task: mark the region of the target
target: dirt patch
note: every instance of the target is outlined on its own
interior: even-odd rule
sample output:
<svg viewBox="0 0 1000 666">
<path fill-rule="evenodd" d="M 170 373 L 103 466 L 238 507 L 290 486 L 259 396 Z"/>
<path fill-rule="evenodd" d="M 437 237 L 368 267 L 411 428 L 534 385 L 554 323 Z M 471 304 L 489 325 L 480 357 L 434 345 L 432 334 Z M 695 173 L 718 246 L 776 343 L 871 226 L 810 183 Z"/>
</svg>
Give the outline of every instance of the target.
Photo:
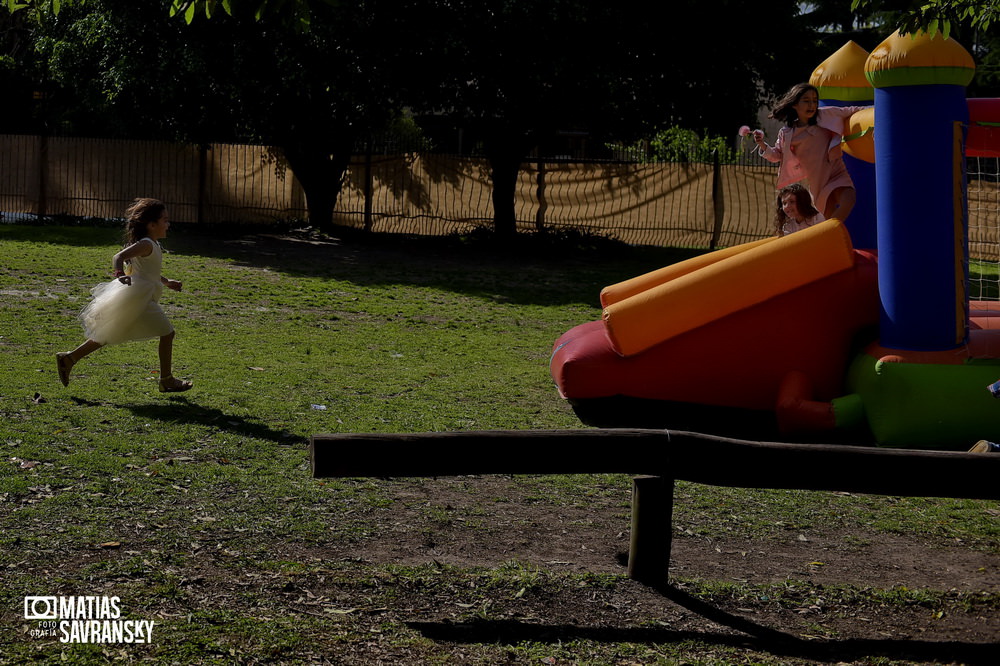
<svg viewBox="0 0 1000 666">
<path fill-rule="evenodd" d="M 459 566 L 495 566 L 511 559 L 559 571 L 625 574 L 629 547 L 630 510 L 627 495 L 616 500 L 603 497 L 585 505 L 554 505 L 526 495 L 516 484 L 502 477 L 467 477 L 459 481 L 442 479 L 400 488 L 391 507 L 371 510 L 364 519 L 379 526 L 377 533 L 342 550 L 331 543 L 333 557 L 357 556 L 376 563 L 420 564 L 432 561 Z M 762 585 L 792 579 L 808 580 L 816 584 L 919 588 L 1000 593 L 1000 555 L 972 549 L 960 542 L 944 542 L 915 535 L 890 535 L 857 529 L 812 533 L 806 538 L 794 530 L 785 538 L 720 540 L 686 535 L 675 526 L 669 574 L 678 577 L 736 581 Z M 468 485 L 475 485 L 475 495 L 470 495 Z M 427 509 L 434 507 L 436 516 L 429 516 Z"/>
<path fill-rule="evenodd" d="M 456 660 L 466 663 L 540 663 L 517 652 L 524 644 L 551 646 L 550 663 L 652 663 L 658 654 L 669 664 L 679 650 L 685 663 L 931 663 L 998 664 L 1000 621 L 996 596 L 1000 591 L 1000 556 L 956 542 L 913 535 L 888 535 L 864 529 L 811 531 L 805 540 L 797 532 L 758 539 L 710 539 L 675 530 L 669 583 L 653 586 L 625 579 L 629 542 L 629 499 L 606 492 L 587 504 L 564 505 L 538 496 L 537 489 L 509 477 L 479 476 L 405 482 L 376 481 L 391 488 L 386 504 L 363 508 L 329 504 L 329 532 L 306 544 L 258 535 L 255 540 L 271 561 L 305 564 L 301 572 L 248 567 L 233 571 L 233 555 L 211 545 L 189 552 L 186 564 L 177 570 L 179 592 L 158 607 L 169 616 L 185 616 L 193 606 L 201 610 L 237 608 L 253 617 L 289 617 L 323 622 L 310 652 L 296 652 L 296 658 L 317 663 L 423 663 Z M 642 646 L 643 658 L 627 656 L 631 644 Z M 419 570 L 399 573 L 387 564 Z M 351 531 L 362 524 L 366 533 Z"/>
<path fill-rule="evenodd" d="M 1000 652 L 1000 617 L 993 606 L 1000 589 L 1000 555 L 976 550 L 958 542 L 911 535 L 886 535 L 861 528 L 764 539 L 711 539 L 674 532 L 669 584 L 657 588 L 626 580 L 606 590 L 563 588 L 556 593 L 513 599 L 498 594 L 490 608 L 491 621 L 469 619 L 461 596 L 401 589 L 397 617 L 437 641 L 468 642 L 588 638 L 656 643 L 695 640 L 731 647 L 735 646 L 808 660 L 863 661 L 875 655 L 920 662 L 993 663 Z M 626 574 L 629 543 L 629 498 L 595 500 L 592 504 L 565 506 L 540 501 L 507 478 L 485 476 L 427 482 L 399 487 L 393 505 L 368 511 L 363 519 L 377 527 L 373 533 L 347 544 L 335 538 L 309 555 L 325 562 L 498 568 L 513 560 L 552 573 Z M 706 597 L 705 583 L 722 585 L 719 594 Z M 338 594 L 319 585 L 318 594 Z M 929 597 L 912 596 L 916 590 L 926 590 Z M 976 603 L 993 594 L 990 604 Z"/>
</svg>

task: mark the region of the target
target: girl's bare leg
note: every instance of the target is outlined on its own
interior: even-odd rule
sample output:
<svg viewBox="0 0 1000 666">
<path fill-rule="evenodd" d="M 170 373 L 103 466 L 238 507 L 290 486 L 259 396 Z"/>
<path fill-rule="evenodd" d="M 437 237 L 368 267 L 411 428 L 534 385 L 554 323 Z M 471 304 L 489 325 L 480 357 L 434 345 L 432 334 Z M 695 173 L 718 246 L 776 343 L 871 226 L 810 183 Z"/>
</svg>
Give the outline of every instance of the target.
<svg viewBox="0 0 1000 666">
<path fill-rule="evenodd" d="M 159 343 L 160 375 L 159 386 L 160 392 L 179 392 L 186 391 L 192 388 L 193 384 L 189 381 L 178 380 L 172 376 L 172 346 L 175 335 L 172 331 L 169 335 L 161 336 Z"/>
<path fill-rule="evenodd" d="M 83 343 L 71 352 L 68 354 L 74 365 L 76 363 L 86 356 L 95 351 L 103 346 L 101 343 L 88 339 Z"/>
<path fill-rule="evenodd" d="M 833 191 L 828 198 L 826 204 L 826 210 L 822 211 L 827 219 L 836 218 L 842 221 L 845 221 L 853 209 L 856 202 L 856 190 L 852 187 L 842 187 Z"/>
<path fill-rule="evenodd" d="M 57 368 L 59 373 L 60 379 L 64 386 L 68 385 L 72 368 L 77 362 L 89 354 L 104 346 L 100 343 L 88 339 L 74 350 L 70 352 L 60 352 L 56 354 L 57 360 Z"/>
<path fill-rule="evenodd" d="M 160 376 L 161 380 L 172 376 L 172 346 L 175 335 L 175 331 L 170 333 L 159 338 L 159 348 Z"/>
</svg>

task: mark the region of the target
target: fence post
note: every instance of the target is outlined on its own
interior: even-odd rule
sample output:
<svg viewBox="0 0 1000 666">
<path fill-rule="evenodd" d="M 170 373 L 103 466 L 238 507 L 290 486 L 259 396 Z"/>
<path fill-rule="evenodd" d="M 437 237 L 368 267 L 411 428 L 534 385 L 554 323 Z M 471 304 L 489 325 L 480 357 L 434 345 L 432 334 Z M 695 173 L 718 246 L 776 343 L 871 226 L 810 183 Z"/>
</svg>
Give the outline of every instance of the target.
<svg viewBox="0 0 1000 666">
<path fill-rule="evenodd" d="M 202 143 L 199 146 L 199 166 L 197 191 L 196 218 L 196 222 L 201 226 L 204 221 L 204 212 L 207 187 L 207 174 L 208 170 L 207 166 L 209 145 Z"/>
<path fill-rule="evenodd" d="M 369 137 L 366 142 L 365 154 L 364 171 L 363 175 L 364 181 L 364 232 L 371 232 L 373 224 L 372 216 L 373 204 L 372 198 L 373 194 L 372 152 L 373 140 Z"/>
<path fill-rule="evenodd" d="M 539 156 L 538 161 L 538 168 L 536 182 L 537 185 L 536 194 L 538 202 L 538 209 L 536 213 L 535 220 L 536 231 L 544 232 L 545 222 L 545 215 L 547 208 L 547 202 L 545 196 L 546 183 L 545 180 L 545 163 L 543 157 Z"/>
<path fill-rule="evenodd" d="M 47 216 L 47 182 L 48 160 L 48 152 L 49 140 L 47 134 L 43 132 L 39 137 L 38 174 L 38 201 L 36 211 L 36 217 L 41 218 Z"/>
<path fill-rule="evenodd" d="M 712 196 L 714 216 L 713 227 L 709 250 L 716 250 L 720 239 L 725 213 L 725 204 L 722 187 L 721 178 L 721 170 L 718 150 L 713 150 L 713 167 Z"/>
</svg>

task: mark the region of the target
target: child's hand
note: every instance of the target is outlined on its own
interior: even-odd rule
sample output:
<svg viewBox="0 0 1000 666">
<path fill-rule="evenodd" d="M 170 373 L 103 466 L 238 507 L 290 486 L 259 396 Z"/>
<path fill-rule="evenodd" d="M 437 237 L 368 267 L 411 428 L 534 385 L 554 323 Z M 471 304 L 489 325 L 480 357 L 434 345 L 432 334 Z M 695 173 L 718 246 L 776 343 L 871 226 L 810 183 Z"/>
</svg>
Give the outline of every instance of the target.
<svg viewBox="0 0 1000 666">
<path fill-rule="evenodd" d="M 759 144 L 764 140 L 764 134 L 762 130 L 757 129 L 752 132 L 752 136 L 754 141 Z"/>
<path fill-rule="evenodd" d="M 165 286 L 175 291 L 180 292 L 182 289 L 182 282 L 174 280 L 169 280 L 169 279 L 165 282 Z"/>
</svg>

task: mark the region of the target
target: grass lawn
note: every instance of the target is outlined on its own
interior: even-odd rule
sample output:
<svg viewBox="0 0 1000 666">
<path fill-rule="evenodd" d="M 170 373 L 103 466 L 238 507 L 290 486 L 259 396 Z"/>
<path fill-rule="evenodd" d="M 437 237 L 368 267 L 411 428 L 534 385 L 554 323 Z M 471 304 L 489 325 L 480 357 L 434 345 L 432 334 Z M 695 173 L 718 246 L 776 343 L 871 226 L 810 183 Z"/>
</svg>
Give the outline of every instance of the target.
<svg viewBox="0 0 1000 666">
<path fill-rule="evenodd" d="M 106 228 L 0 225 L 0 663 L 143 661 L 162 663 L 799 663 L 756 646 L 684 632 L 668 645 L 625 632 L 613 640 L 584 632 L 558 641 L 531 633 L 507 642 L 484 637 L 439 639 L 412 621 L 447 603 L 464 623 L 508 619 L 499 606 L 530 601 L 544 623 L 541 600 L 562 597 L 585 608 L 641 595 L 620 573 L 572 571 L 520 562 L 516 551 L 498 566 L 401 557 L 401 564 L 350 555 L 372 541 L 425 544 L 457 532 L 470 541 L 504 537 L 491 523 L 500 509 L 511 510 L 512 530 L 524 528 L 514 504 L 524 504 L 540 513 L 580 514 L 567 524 L 589 530 L 589 511 L 608 517 L 610 531 L 627 529 L 630 480 L 625 476 L 518 477 L 494 486 L 491 480 L 311 480 L 306 443 L 312 433 L 574 428 L 581 424 L 557 394 L 547 370 L 552 341 L 570 327 L 599 317 L 599 288 L 691 255 L 690 251 L 623 249 L 602 251 L 528 245 L 507 251 L 429 240 L 362 242 L 251 235 L 230 239 L 175 228 L 165 242 L 164 275 L 184 281 L 183 293 L 165 291 L 162 301 L 177 330 L 174 375 L 195 381 L 194 391 L 177 395 L 157 393 L 156 341 L 103 348 L 77 365 L 68 388 L 56 379 L 54 354 L 83 342 L 75 317 L 93 285 L 107 278 L 120 233 Z M 824 593 L 846 607 L 997 615 L 998 503 L 701 488 L 681 484 L 675 522 L 691 539 L 784 541 L 789 534 L 864 526 L 863 540 L 917 533 L 937 545 L 955 544 L 983 556 L 985 588 L 974 592 L 839 588 Z M 157 622 L 151 645 L 71 645 L 29 633 L 39 627 L 23 618 L 23 599 L 28 595 L 118 596 L 125 617 Z M 686 587 L 695 598 L 744 604 L 804 604 L 816 590 L 803 582 L 777 587 L 689 580 Z M 657 627 L 657 614 L 637 609 L 622 622 L 643 630 Z M 503 455 L 503 451 L 472 451 L 469 455 Z"/>
</svg>

